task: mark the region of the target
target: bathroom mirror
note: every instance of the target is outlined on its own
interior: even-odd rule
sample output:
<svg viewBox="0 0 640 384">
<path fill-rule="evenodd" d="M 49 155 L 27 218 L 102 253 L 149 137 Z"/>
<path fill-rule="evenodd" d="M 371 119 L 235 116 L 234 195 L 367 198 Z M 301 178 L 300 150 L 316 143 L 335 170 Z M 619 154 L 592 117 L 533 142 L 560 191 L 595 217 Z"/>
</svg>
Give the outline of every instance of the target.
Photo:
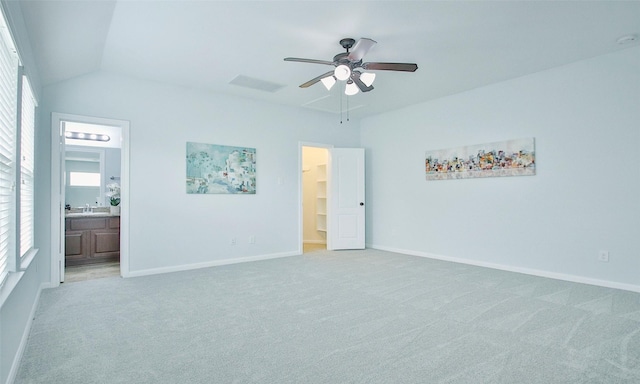
<svg viewBox="0 0 640 384">
<path fill-rule="evenodd" d="M 110 206 L 106 193 L 107 185 L 114 183 L 120 184 L 121 152 L 120 144 L 121 140 L 120 128 L 111 126 L 73 122 L 64 122 L 65 142 L 65 204 L 73 208 L 86 207 Z"/>
<path fill-rule="evenodd" d="M 73 208 L 89 206 L 104 206 L 104 196 L 106 185 L 104 182 L 105 168 L 105 150 L 98 148 L 67 146 L 65 153 L 65 203 Z"/>
</svg>

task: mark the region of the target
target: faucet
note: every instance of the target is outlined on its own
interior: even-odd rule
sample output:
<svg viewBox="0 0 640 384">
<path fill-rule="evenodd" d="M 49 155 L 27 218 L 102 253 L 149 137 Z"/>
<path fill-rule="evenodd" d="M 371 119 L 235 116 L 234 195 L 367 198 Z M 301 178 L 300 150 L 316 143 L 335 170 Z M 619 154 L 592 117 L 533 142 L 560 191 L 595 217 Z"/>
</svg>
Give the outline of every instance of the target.
<svg viewBox="0 0 640 384">
<path fill-rule="evenodd" d="M 84 211 L 85 213 L 89 213 L 92 212 L 92 209 L 88 203 L 85 205 L 85 209 Z"/>
</svg>

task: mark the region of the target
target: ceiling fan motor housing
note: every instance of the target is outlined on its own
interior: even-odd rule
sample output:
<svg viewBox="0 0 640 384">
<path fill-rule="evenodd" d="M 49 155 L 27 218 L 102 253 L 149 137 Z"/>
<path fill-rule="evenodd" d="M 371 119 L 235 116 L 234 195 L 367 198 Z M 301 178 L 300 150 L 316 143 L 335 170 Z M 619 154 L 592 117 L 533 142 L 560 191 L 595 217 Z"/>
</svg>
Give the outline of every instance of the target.
<svg viewBox="0 0 640 384">
<path fill-rule="evenodd" d="M 348 66 L 352 69 L 359 67 L 361 65 L 362 61 L 354 62 L 348 59 L 348 53 L 340 53 L 336 55 L 335 55 L 333 59 L 334 65 L 337 66 L 342 64 Z"/>
<path fill-rule="evenodd" d="M 340 45 L 348 51 L 348 50 L 352 48 L 355 43 L 355 40 L 351 38 L 345 38 L 340 40 Z"/>
</svg>

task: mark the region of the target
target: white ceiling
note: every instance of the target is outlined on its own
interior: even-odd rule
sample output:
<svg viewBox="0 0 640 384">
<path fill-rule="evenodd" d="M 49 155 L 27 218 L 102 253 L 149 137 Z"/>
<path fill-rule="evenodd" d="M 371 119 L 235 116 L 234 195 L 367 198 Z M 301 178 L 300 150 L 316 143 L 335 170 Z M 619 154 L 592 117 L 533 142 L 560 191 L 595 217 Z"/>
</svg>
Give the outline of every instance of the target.
<svg viewBox="0 0 640 384">
<path fill-rule="evenodd" d="M 352 118 L 360 118 L 449 95 L 637 45 L 638 41 L 624 46 L 616 43 L 621 36 L 640 33 L 640 1 L 301 1 L 27 1 L 20 2 L 43 84 L 47 85 L 97 71 L 106 71 L 133 77 L 210 90 L 217 93 L 241 96 L 282 104 L 339 112 L 341 99 L 336 86 L 330 93 L 319 83 L 304 90 L 297 86 L 331 69 L 323 65 L 282 61 L 285 56 L 330 60 L 344 49 L 337 43 L 343 37 L 367 37 L 379 42 L 365 57 L 364 61 L 415 62 L 420 68 L 414 73 L 378 71 L 373 91 L 348 98 Z M 274 93 L 230 84 L 238 75 L 283 86 Z M 341 101 L 346 109 L 346 95 Z"/>
</svg>

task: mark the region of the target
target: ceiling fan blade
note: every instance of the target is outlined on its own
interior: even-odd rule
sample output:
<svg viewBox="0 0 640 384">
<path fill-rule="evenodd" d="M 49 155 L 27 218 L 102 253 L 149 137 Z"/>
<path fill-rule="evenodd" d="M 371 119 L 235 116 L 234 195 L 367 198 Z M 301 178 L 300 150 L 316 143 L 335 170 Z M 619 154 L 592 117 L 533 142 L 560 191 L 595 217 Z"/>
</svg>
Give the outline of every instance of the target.
<svg viewBox="0 0 640 384">
<path fill-rule="evenodd" d="M 308 63 L 320 64 L 329 65 L 334 65 L 335 67 L 335 63 L 332 61 L 321 60 L 311 59 L 289 57 L 288 57 L 283 59 L 285 60 L 283 61 L 301 62 Z"/>
<path fill-rule="evenodd" d="M 330 71 L 328 72 L 323 74 L 300 85 L 299 87 L 302 88 L 306 88 L 318 82 L 322 79 L 326 77 L 331 76 L 334 74 L 334 71 Z"/>
<path fill-rule="evenodd" d="M 356 85 L 357 85 L 361 92 L 367 92 L 373 90 L 374 88 L 372 85 L 368 86 L 361 81 L 360 77 L 360 73 L 356 71 L 353 71 L 351 77 L 351 78 Z"/>
<path fill-rule="evenodd" d="M 350 61 L 357 62 L 361 60 L 364 56 L 377 42 L 371 39 L 365 38 L 361 38 L 354 46 L 352 50 L 349 53 L 347 57 Z"/>
<path fill-rule="evenodd" d="M 371 62 L 363 63 L 362 66 L 365 70 L 383 70 L 398 71 L 415 72 L 418 68 L 417 64 L 413 63 L 391 63 Z"/>
</svg>

